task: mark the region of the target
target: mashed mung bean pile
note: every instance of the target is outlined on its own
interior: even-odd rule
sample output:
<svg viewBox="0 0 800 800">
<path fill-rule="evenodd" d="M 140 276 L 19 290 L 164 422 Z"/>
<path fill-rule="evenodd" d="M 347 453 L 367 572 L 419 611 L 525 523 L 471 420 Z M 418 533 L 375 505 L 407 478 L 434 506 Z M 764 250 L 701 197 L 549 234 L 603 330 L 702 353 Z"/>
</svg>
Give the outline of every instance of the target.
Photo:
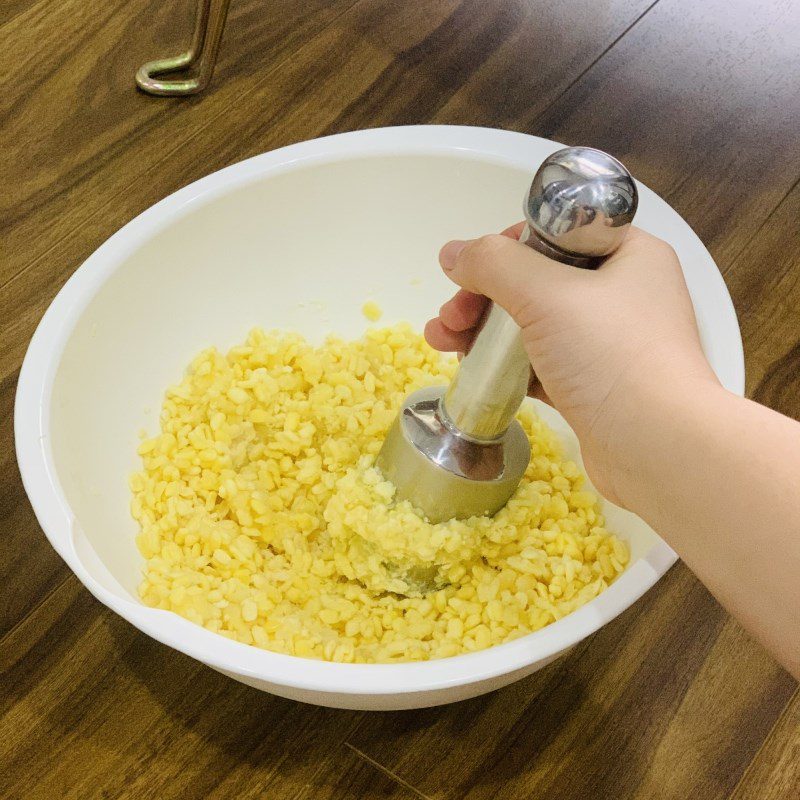
<svg viewBox="0 0 800 800">
<path fill-rule="evenodd" d="M 356 342 L 331 337 L 316 347 L 295 333 L 255 331 L 225 355 L 209 348 L 194 359 L 181 383 L 167 391 L 161 414 L 161 432 L 138 447 L 144 468 L 131 477 L 132 511 L 141 528 L 136 544 L 147 561 L 139 593 L 146 604 L 171 611 L 231 639 L 282 653 L 343 662 L 391 662 L 447 657 L 511 640 L 556 621 L 598 595 L 623 571 L 629 557 L 626 545 L 605 529 L 596 496 L 582 488 L 584 479 L 574 462 L 563 459 L 557 437 L 526 407 L 518 416 L 531 442 L 532 460 L 519 489 L 497 515 L 431 525 L 406 502 L 400 502 L 373 463 L 403 398 L 420 387 L 448 383 L 456 364 L 433 350 L 407 324 L 370 330 Z M 409 567 L 429 564 L 423 584 L 409 580 Z"/>
</svg>

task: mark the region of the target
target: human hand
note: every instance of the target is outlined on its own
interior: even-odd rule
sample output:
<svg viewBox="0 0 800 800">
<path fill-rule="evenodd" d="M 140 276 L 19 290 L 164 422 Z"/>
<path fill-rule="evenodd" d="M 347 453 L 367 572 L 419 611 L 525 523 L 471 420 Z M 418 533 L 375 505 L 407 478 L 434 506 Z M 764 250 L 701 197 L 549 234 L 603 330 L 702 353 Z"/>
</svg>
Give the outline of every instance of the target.
<svg viewBox="0 0 800 800">
<path fill-rule="evenodd" d="M 489 298 L 507 310 L 521 328 L 524 344 L 539 383 L 531 391 L 557 408 L 576 431 L 590 478 L 609 499 L 619 500 L 614 484 L 619 460 L 632 444 L 624 440 L 631 415 L 647 414 L 646 399 L 651 391 L 686 392 L 694 382 L 717 382 L 702 350 L 693 309 L 678 258 L 668 243 L 633 227 L 619 249 L 594 271 L 565 266 L 516 241 L 522 229 L 522 223 L 498 235 L 485 236 L 469 242 L 449 242 L 440 252 L 440 262 L 447 276 L 462 288 L 425 327 L 428 342 L 438 350 L 467 352 L 475 335 Z"/>
</svg>

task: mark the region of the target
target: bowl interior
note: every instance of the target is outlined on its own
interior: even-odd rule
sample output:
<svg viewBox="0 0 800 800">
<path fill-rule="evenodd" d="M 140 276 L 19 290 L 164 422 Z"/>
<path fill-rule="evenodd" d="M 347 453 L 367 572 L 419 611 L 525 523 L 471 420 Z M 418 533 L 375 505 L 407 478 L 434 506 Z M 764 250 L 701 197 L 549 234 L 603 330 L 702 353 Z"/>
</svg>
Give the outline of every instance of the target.
<svg viewBox="0 0 800 800">
<path fill-rule="evenodd" d="M 135 453 L 140 429 L 156 433 L 163 390 L 177 380 L 194 354 L 212 344 L 223 350 L 242 339 L 252 326 L 296 329 L 315 341 L 331 331 L 355 338 L 368 326 L 359 309 L 367 299 L 375 299 L 386 312 L 380 324 L 406 320 L 419 329 L 453 290 L 437 265 L 437 249 L 450 238 L 466 238 L 502 228 L 520 218 L 520 206 L 531 177 L 530 170 L 467 152 L 438 155 L 386 154 L 284 166 L 225 189 L 197 196 L 160 216 L 154 208 L 144 234 L 121 239 L 112 253 L 96 253 L 96 268 L 107 273 L 69 331 L 54 382 L 50 410 L 53 467 L 75 521 L 76 550 L 106 573 L 118 592 L 135 599 L 142 561 L 133 541 L 137 528 L 129 514 L 128 474 L 139 466 Z M 702 245 L 679 228 L 680 220 L 663 212 L 667 205 L 648 192 L 642 199 L 638 224 L 670 240 L 682 256 L 709 356 L 725 349 L 724 337 L 714 330 L 714 293 L 707 290 L 709 269 L 720 278 Z M 642 558 L 659 539 L 635 516 L 607 507 L 611 523 L 631 545 L 634 560 Z M 547 409 L 548 421 L 560 428 L 572 453 L 577 454 L 577 444 L 562 419 Z"/>
</svg>

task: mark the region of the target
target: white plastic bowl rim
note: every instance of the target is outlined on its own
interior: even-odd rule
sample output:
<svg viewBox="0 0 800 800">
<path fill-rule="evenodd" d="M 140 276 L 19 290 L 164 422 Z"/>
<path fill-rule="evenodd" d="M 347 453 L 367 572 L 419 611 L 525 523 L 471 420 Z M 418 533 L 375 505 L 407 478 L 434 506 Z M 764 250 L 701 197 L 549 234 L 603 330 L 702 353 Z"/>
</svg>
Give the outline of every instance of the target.
<svg viewBox="0 0 800 800">
<path fill-rule="evenodd" d="M 152 206 L 113 235 L 71 276 L 44 315 L 29 346 L 19 378 L 15 408 L 16 449 L 22 479 L 40 525 L 56 551 L 97 599 L 153 638 L 222 671 L 303 690 L 354 695 L 415 693 L 486 681 L 551 658 L 575 645 L 625 610 L 652 586 L 678 558 L 672 549 L 660 540 L 597 598 L 562 619 L 514 641 L 477 652 L 437 660 L 391 664 L 350 664 L 301 659 L 242 644 L 211 632 L 171 612 L 149 608 L 111 591 L 88 572 L 75 551 L 71 533 L 75 520 L 57 478 L 50 445 L 49 414 L 52 387 L 65 342 L 86 306 L 107 278 L 134 251 L 157 232 L 187 214 L 193 204 L 203 203 L 250 183 L 304 165 L 383 155 L 457 155 L 506 166 L 530 168 L 532 142 L 540 153 L 543 140 L 528 135 L 493 129 L 451 126 L 415 126 L 362 130 L 298 143 L 245 160 L 200 179 Z M 744 386 L 744 364 L 740 341 L 725 356 L 726 364 L 715 366 L 727 388 L 741 394 Z M 718 309 L 738 331 L 735 314 L 729 299 L 727 308 Z M 547 141 L 548 149 L 555 150 L 562 146 Z M 726 298 L 723 279 L 716 273 Z M 641 192 L 653 193 L 640 184 Z"/>
</svg>

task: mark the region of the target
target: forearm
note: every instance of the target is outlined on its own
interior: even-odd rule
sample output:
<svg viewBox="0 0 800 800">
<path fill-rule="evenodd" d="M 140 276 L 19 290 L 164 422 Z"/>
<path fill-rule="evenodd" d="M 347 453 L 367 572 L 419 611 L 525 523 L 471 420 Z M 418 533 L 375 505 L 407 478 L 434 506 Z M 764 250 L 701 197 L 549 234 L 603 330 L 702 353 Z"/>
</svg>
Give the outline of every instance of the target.
<svg viewBox="0 0 800 800">
<path fill-rule="evenodd" d="M 617 427 L 619 450 L 616 455 L 615 487 L 624 504 L 647 521 L 672 546 L 725 607 L 796 676 L 800 678 L 800 424 L 759 405 L 731 394 L 712 382 L 700 381 L 683 392 L 663 391 L 663 387 L 645 387 L 621 430 Z"/>
</svg>

